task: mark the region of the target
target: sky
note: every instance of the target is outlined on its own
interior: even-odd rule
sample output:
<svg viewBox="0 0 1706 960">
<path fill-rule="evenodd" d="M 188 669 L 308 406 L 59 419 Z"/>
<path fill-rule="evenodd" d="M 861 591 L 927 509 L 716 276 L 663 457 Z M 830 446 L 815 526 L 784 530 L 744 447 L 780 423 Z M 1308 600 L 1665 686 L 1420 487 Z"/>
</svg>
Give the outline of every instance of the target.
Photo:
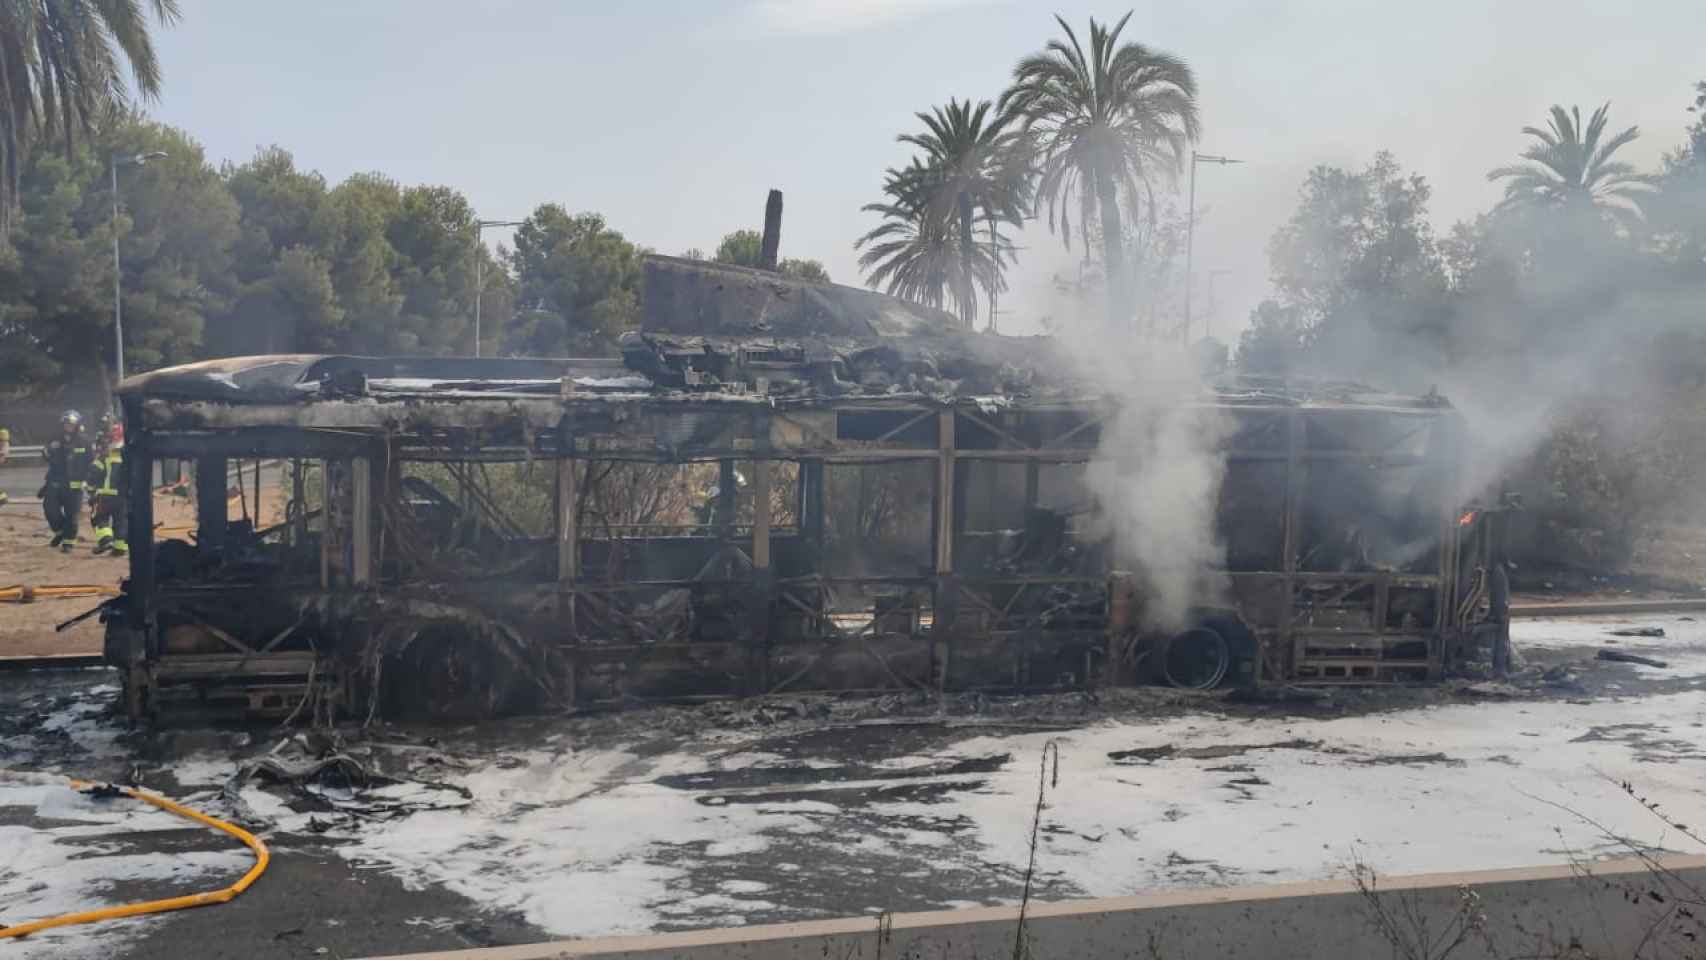
<svg viewBox="0 0 1706 960">
<path fill-rule="evenodd" d="M 1699 0 L 1651 0 L 1629 5 L 1573 0 L 1436 0 L 1423 4 L 1318 0 L 1145 4 L 973 0 L 338 0 L 181 0 L 183 20 L 158 36 L 166 86 L 151 114 L 198 137 L 213 161 L 245 161 L 260 147 L 278 143 L 334 183 L 353 173 L 378 170 L 401 182 L 445 184 L 465 192 L 484 219 L 521 219 L 544 201 L 600 213 L 629 239 L 663 253 L 712 249 L 729 230 L 760 227 L 767 189 L 785 191 L 782 256 L 821 259 L 837 282 L 860 283 L 853 242 L 876 222 L 859 207 L 878 198 L 884 168 L 904 164 L 910 151 L 894 137 L 920 127 L 913 114 L 954 97 L 996 98 L 1016 61 L 1057 35 L 1056 11 L 1076 26 L 1134 11 L 1123 37 L 1185 57 L 1197 74 L 1205 136 L 1197 149 L 1246 162 L 1198 168 L 1194 314 L 1213 334 L 1231 339 L 1268 289 L 1265 243 L 1293 209 L 1304 174 L 1316 163 L 1358 167 L 1383 148 L 1434 185 L 1433 218 L 1438 230 L 1487 208 L 1499 194 L 1484 172 L 1514 159 L 1551 104 L 1611 105 L 1612 127 L 1639 124 L 1644 134 L 1623 155 L 1648 167 L 1681 142 L 1694 82 L 1706 78 Z M 1022 257 L 1001 307 L 1003 332 L 1038 332 L 1040 317 L 1059 307 L 1049 278 L 1076 259 L 1040 224 L 1021 234 Z"/>
</svg>

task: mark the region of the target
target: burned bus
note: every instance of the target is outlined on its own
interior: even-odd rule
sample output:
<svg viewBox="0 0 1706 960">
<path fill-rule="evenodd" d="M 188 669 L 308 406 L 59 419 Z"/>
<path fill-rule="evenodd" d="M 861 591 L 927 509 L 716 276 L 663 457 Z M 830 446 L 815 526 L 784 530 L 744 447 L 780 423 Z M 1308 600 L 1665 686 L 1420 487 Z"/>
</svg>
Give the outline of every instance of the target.
<svg viewBox="0 0 1706 960">
<path fill-rule="evenodd" d="M 621 359 L 426 359 L 288 355 L 215 360 L 146 373 L 121 384 L 130 475 L 131 573 L 121 596 L 106 607 L 106 657 L 120 669 L 133 718 L 188 704 L 270 716 L 468 719 L 517 710 L 817 691 L 1043 690 L 1155 681 L 1179 685 L 1422 682 L 1440 679 L 1486 621 L 1489 559 L 1483 521 L 1458 505 L 1459 418 L 1440 397 L 1392 397 L 1352 387 L 1233 380 L 1178 402 L 1204 406 L 1227 423 L 1216 530 L 1223 558 L 1185 620 L 1159 629 L 1148 613 L 1143 578 L 1123 569 L 1144 544 L 1115 544 L 1097 522 L 1082 478 L 1120 401 L 1039 369 L 1047 341 L 954 333 L 952 318 L 868 292 L 655 257 L 646 262 L 646 325 L 625 337 Z M 195 493 L 192 529 L 157 525 L 152 481 L 159 463 L 188 463 Z"/>
</svg>

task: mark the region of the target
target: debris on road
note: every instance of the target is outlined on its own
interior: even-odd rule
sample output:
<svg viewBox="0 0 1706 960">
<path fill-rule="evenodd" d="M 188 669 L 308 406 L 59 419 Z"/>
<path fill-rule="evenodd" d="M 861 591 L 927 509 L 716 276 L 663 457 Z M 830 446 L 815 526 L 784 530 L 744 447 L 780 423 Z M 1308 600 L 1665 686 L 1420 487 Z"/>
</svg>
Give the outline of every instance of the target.
<svg viewBox="0 0 1706 960">
<path fill-rule="evenodd" d="M 1621 637 L 1665 638 L 1666 633 L 1662 627 L 1630 627 L 1616 629 L 1609 631 L 1611 636 Z"/>
<path fill-rule="evenodd" d="M 1597 653 L 1596 658 L 1603 661 L 1620 662 L 1638 664 L 1658 668 L 1668 668 L 1669 664 L 1664 661 L 1614 650 L 1601 649 Z"/>
<path fill-rule="evenodd" d="M 1456 692 L 1467 696 L 1491 698 L 1514 698 L 1524 696 L 1525 691 L 1512 683 L 1488 680 L 1465 684 L 1458 687 Z"/>
<path fill-rule="evenodd" d="M 356 820 L 390 819 L 428 810 L 460 809 L 472 802 L 472 794 L 466 787 L 378 772 L 374 763 L 364 763 L 332 742 L 314 742 L 300 734 L 277 743 L 268 753 L 239 762 L 236 772 L 224 783 L 221 794 L 240 819 L 260 821 L 243 799 L 243 788 L 252 781 L 263 781 L 288 789 L 299 811 L 316 811 L 343 815 L 347 824 Z M 311 818 L 310 829 L 319 834 L 337 825 Z"/>
</svg>

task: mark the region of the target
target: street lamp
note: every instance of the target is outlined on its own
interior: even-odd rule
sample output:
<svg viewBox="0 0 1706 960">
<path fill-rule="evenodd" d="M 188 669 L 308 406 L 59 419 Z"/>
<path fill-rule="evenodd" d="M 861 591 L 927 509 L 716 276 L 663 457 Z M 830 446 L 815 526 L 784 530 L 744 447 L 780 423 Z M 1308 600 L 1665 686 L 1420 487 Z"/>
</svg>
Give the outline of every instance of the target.
<svg viewBox="0 0 1706 960">
<path fill-rule="evenodd" d="M 481 354 L 481 306 L 483 291 L 483 259 L 480 255 L 480 241 L 484 229 L 493 227 L 500 228 L 514 227 L 522 225 L 523 221 L 496 220 L 477 220 L 475 224 L 476 228 L 476 240 L 474 252 L 476 267 L 476 282 L 474 332 L 474 357 L 478 358 Z"/>
<path fill-rule="evenodd" d="M 1221 156 L 1204 154 L 1192 151 L 1189 196 L 1189 209 L 1187 227 L 1187 258 L 1186 283 L 1184 303 L 1184 321 L 1182 327 L 1182 341 L 1188 344 L 1191 325 L 1191 303 L 1193 280 L 1194 224 L 1194 210 L 1196 167 L 1199 161 L 1224 165 L 1242 163 L 1243 161 Z"/>
<path fill-rule="evenodd" d="M 117 170 L 121 166 L 140 166 L 151 160 L 165 158 L 168 154 L 160 151 L 129 155 L 112 154 L 110 163 L 112 198 L 112 209 L 111 222 L 113 238 L 114 277 L 115 359 L 116 382 L 124 380 L 125 374 L 122 329 L 122 279 L 117 221 L 119 208 L 119 200 Z"/>
</svg>

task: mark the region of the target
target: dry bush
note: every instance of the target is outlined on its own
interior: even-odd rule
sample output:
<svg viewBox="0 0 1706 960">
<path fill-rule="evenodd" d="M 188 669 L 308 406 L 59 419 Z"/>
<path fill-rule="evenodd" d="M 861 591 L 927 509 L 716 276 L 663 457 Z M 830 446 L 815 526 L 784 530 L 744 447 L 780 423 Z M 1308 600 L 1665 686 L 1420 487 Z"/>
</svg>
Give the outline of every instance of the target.
<svg viewBox="0 0 1706 960">
<path fill-rule="evenodd" d="M 1661 337 L 1648 349 L 1622 359 L 1608 377 L 1613 386 L 1582 397 L 1555 422 L 1534 453 L 1514 470 L 1506 486 L 1524 493 L 1528 516 L 1518 524 L 1511 548 L 1518 565 L 1561 566 L 1602 572 L 1623 570 L 1647 532 L 1660 525 L 1699 525 L 1706 516 L 1706 496 L 1700 481 L 1706 474 L 1706 337 L 1674 334 Z"/>
</svg>

